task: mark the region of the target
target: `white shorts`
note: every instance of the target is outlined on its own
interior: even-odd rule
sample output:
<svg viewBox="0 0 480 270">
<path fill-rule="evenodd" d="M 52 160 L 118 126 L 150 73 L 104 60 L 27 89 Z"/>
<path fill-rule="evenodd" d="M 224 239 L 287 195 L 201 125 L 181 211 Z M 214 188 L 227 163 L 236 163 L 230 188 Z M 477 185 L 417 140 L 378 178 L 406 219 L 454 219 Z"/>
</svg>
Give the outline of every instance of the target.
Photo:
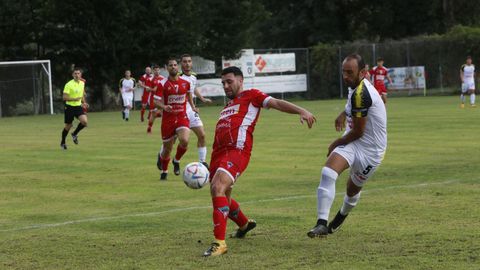
<svg viewBox="0 0 480 270">
<path fill-rule="evenodd" d="M 468 81 L 470 82 L 466 82 L 462 83 L 462 93 L 465 93 L 469 90 L 475 90 L 475 82 L 473 81 Z"/>
<path fill-rule="evenodd" d="M 203 126 L 203 123 L 199 116 L 199 114 L 192 110 L 187 108 L 187 116 L 189 120 L 190 124 L 190 128 L 193 128 Z"/>
<path fill-rule="evenodd" d="M 131 93 L 122 93 L 123 105 L 125 107 L 132 107 L 133 98 L 133 94 Z"/>
<path fill-rule="evenodd" d="M 382 157 L 374 156 L 364 151 L 362 151 L 362 147 L 358 146 L 355 142 L 343 146 L 339 146 L 335 148 L 333 152 L 337 153 L 346 159 L 349 164 L 350 168 L 350 175 L 353 183 L 359 187 L 362 187 L 373 174 L 382 161 Z"/>
</svg>

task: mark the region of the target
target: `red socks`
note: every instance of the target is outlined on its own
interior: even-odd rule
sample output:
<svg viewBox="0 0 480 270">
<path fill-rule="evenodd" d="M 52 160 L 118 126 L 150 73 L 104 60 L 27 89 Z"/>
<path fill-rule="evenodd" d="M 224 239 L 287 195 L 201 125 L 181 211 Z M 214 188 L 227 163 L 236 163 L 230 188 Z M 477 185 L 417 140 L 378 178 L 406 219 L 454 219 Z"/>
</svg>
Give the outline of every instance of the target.
<svg viewBox="0 0 480 270">
<path fill-rule="evenodd" d="M 243 213 L 240 209 L 240 207 L 238 203 L 232 198 L 231 197 L 229 207 L 230 211 L 228 217 L 229 218 L 237 224 L 240 228 L 244 226 L 244 225 L 248 223 L 248 219 Z"/>
<path fill-rule="evenodd" d="M 166 172 L 168 170 L 168 166 L 170 161 L 170 157 L 166 158 L 160 157 L 161 159 L 161 163 L 162 171 Z"/>
<path fill-rule="evenodd" d="M 148 117 L 149 121 L 151 116 L 151 111 L 149 110 Z"/>
<path fill-rule="evenodd" d="M 144 119 L 145 109 L 146 108 L 142 108 L 141 111 L 141 119 Z"/>
<path fill-rule="evenodd" d="M 214 197 L 212 198 L 213 206 L 213 217 L 214 231 L 214 235 L 216 240 L 225 240 L 227 221 L 227 217 L 229 214 L 229 205 L 227 197 Z"/>
<path fill-rule="evenodd" d="M 188 149 L 183 147 L 179 144 L 177 147 L 176 155 L 175 156 L 175 160 L 178 161 L 180 160 L 187 150 Z"/>
</svg>

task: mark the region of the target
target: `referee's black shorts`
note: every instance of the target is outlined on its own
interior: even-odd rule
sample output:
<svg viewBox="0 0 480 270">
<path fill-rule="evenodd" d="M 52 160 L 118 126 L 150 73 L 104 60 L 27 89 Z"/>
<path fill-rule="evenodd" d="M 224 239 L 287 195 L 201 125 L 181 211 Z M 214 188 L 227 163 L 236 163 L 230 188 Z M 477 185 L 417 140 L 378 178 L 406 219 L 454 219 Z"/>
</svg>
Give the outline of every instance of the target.
<svg viewBox="0 0 480 270">
<path fill-rule="evenodd" d="M 73 122 L 74 118 L 77 118 L 82 115 L 85 114 L 83 110 L 82 106 L 75 106 L 65 105 L 64 116 L 64 123 L 66 124 L 70 124 Z"/>
</svg>

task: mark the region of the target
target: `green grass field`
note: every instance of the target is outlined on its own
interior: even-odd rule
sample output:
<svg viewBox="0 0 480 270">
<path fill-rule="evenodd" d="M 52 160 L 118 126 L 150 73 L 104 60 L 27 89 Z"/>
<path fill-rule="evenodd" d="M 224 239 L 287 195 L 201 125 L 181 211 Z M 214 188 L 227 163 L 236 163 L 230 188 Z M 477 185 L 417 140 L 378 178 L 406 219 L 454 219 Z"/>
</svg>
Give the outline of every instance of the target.
<svg viewBox="0 0 480 270">
<path fill-rule="evenodd" d="M 167 182 L 160 182 L 155 162 L 160 143 L 160 122 L 156 122 L 154 135 L 147 136 L 145 124 L 138 121 L 139 113 L 134 111 L 131 122 L 123 122 L 119 112 L 89 113 L 89 127 L 80 133 L 80 145 L 74 145 L 69 134 L 67 151 L 61 151 L 59 144 L 64 115 L 6 118 L 0 120 L 0 269 L 201 269 L 205 268 L 234 269 L 480 269 L 480 263 L 480 177 L 478 167 L 480 163 L 480 108 L 459 109 L 458 97 L 390 98 L 388 106 L 388 150 L 384 162 L 366 186 L 359 204 L 352 212 L 339 232 L 324 239 L 309 239 L 305 234 L 316 222 L 316 191 L 328 144 L 338 136 L 333 127 L 334 119 L 345 103 L 341 100 L 296 102 L 314 112 L 318 121 L 312 131 L 300 125 L 297 117 L 274 111 L 262 111 L 255 133 L 254 149 L 249 167 L 236 184 L 233 193 L 247 215 L 257 221 L 258 227 L 244 240 L 228 239 L 229 252 L 220 258 L 201 258 L 212 239 L 211 201 L 208 188 L 191 190 L 172 174 Z M 214 126 L 221 107 L 201 107 L 201 113 L 211 146 Z M 343 200 L 346 178 L 346 172 L 338 180 L 336 197 L 331 215 L 335 214 Z M 183 165 L 196 159 L 196 138 L 192 137 L 190 148 L 183 160 Z M 231 233 L 236 227 L 230 222 L 227 229 Z"/>
</svg>

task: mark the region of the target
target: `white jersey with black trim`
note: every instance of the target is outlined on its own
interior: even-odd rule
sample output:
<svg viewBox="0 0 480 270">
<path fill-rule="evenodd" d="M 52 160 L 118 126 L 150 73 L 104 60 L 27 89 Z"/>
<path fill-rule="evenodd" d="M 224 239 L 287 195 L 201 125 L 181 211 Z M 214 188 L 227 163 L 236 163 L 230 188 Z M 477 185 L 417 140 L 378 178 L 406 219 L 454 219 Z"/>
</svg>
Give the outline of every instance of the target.
<svg viewBox="0 0 480 270">
<path fill-rule="evenodd" d="M 471 65 L 464 64 L 463 66 L 462 64 L 461 70 L 463 73 L 463 77 L 464 83 L 470 83 L 474 82 L 475 67 L 472 63 Z"/>
<path fill-rule="evenodd" d="M 369 154 L 382 158 L 386 150 L 387 144 L 387 118 L 385 106 L 378 92 L 368 80 L 363 79 L 358 86 L 354 89 L 349 88 L 349 91 L 347 103 L 345 107 L 345 111 L 347 118 L 347 126 L 344 135 L 346 135 L 353 127 L 353 117 L 367 117 L 367 120 L 364 133 L 359 139 L 354 142 Z"/>
<path fill-rule="evenodd" d="M 194 92 L 197 82 L 197 80 L 196 73 L 193 73 L 193 72 L 189 75 L 187 75 L 182 72 L 181 74 L 180 72 L 180 77 L 190 83 L 190 88 L 189 92 L 191 93 L 193 99 L 195 96 Z M 194 112 L 193 111 L 189 102 L 187 102 L 187 108 L 186 106 L 187 116 L 190 112 Z"/>
<path fill-rule="evenodd" d="M 136 82 L 134 78 L 126 79 L 128 78 L 122 78 L 119 83 L 119 85 L 121 89 L 121 93 L 124 94 L 133 94 L 133 92 L 129 91 L 131 89 L 135 87 L 136 86 Z"/>
</svg>

